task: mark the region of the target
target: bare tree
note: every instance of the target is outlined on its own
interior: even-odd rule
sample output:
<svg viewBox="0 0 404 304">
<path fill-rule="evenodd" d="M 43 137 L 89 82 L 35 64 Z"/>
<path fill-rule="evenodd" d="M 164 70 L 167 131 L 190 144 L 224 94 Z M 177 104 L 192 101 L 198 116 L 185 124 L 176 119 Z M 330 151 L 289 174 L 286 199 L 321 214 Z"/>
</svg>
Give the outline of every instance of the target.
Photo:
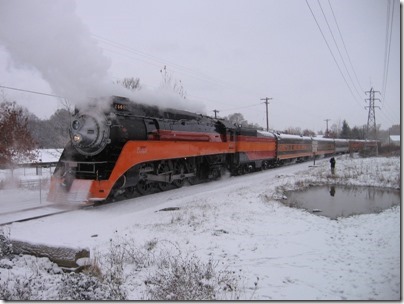
<svg viewBox="0 0 404 304">
<path fill-rule="evenodd" d="M 121 80 L 119 80 L 115 83 L 119 84 L 128 89 L 134 91 L 141 89 L 140 80 L 139 78 L 130 77 L 128 77 Z"/>
<path fill-rule="evenodd" d="M 39 148 L 62 148 L 66 145 L 69 140 L 69 127 L 71 118 L 71 114 L 67 109 L 63 108 L 64 109 L 59 109 L 48 119 L 40 119 L 33 114 L 30 113 L 28 116 L 28 126 L 31 134 L 34 140 Z"/>
<path fill-rule="evenodd" d="M 337 124 L 335 123 L 333 124 L 332 124 L 329 130 L 328 137 L 331 138 L 338 138 L 338 134 L 340 133 L 339 130 L 340 130 Z"/>
<path fill-rule="evenodd" d="M 263 130 L 262 126 L 256 123 L 250 123 L 244 118 L 243 114 L 239 113 L 232 113 L 234 114 L 230 114 L 226 117 L 223 118 L 228 121 L 233 125 L 240 126 L 247 128 L 251 128 L 261 130 Z"/>
<path fill-rule="evenodd" d="M 301 135 L 302 133 L 302 131 L 300 127 L 290 127 L 288 128 L 283 132 L 287 134 L 297 135 Z"/>
<path fill-rule="evenodd" d="M 67 98 L 61 98 L 60 101 L 61 104 L 65 110 L 72 114 L 74 111 L 74 107 L 71 103 Z"/>
<path fill-rule="evenodd" d="M 308 136 L 312 137 L 316 136 L 316 133 L 313 131 L 308 129 L 304 129 L 302 133 L 303 136 Z"/>
<path fill-rule="evenodd" d="M 244 116 L 240 113 L 232 113 L 234 114 L 229 114 L 226 119 L 229 120 L 230 123 L 234 125 L 244 125 L 244 126 L 248 124 L 248 123 L 244 118 Z"/>
<path fill-rule="evenodd" d="M 175 93 L 179 94 L 182 98 L 186 99 L 187 94 L 184 88 L 181 80 L 178 81 L 174 79 L 173 78 L 172 74 L 168 71 L 166 66 L 164 66 L 164 68 L 160 70 L 160 72 L 162 76 L 162 86 L 167 88 L 171 88 Z"/>
<path fill-rule="evenodd" d="M 0 167 L 7 167 L 13 169 L 18 164 L 24 161 L 29 161 L 34 159 L 36 154 L 35 153 L 36 144 L 31 135 L 28 125 L 28 111 L 20 106 L 17 105 L 16 102 L 3 101 L 0 105 Z"/>
</svg>

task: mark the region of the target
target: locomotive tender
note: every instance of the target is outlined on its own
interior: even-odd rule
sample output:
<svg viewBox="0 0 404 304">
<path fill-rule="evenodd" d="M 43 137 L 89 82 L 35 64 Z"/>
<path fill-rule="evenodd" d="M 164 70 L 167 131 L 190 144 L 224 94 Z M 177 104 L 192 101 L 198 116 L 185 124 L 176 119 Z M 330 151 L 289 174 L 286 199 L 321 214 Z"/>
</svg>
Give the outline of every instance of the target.
<svg viewBox="0 0 404 304">
<path fill-rule="evenodd" d="M 191 184 L 217 179 L 227 170 L 234 176 L 279 165 L 292 160 L 303 161 L 313 157 L 313 151 L 318 155 L 329 155 L 337 153 L 348 153 L 351 143 L 347 140 L 319 139 L 268 132 L 232 125 L 227 121 L 185 111 L 170 109 L 161 109 L 157 107 L 140 104 L 123 97 L 114 96 L 109 99 L 107 107 L 101 107 L 95 102 L 83 110 L 76 110 L 72 118 L 70 128 L 70 140 L 62 154 L 52 177 L 48 200 L 56 202 L 64 201 L 91 202 L 110 200 L 121 195 L 127 198 L 132 197 L 135 193 L 146 194 L 156 187 L 162 190 L 174 187 L 181 187 L 185 181 Z M 316 151 L 312 150 L 315 142 Z"/>
</svg>

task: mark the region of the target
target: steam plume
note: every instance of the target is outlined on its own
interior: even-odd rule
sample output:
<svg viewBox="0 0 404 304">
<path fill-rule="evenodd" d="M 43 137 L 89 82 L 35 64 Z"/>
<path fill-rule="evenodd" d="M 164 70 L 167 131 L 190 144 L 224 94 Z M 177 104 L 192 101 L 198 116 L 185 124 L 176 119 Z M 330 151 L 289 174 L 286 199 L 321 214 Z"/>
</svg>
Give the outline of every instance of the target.
<svg viewBox="0 0 404 304">
<path fill-rule="evenodd" d="M 102 54 L 101 48 L 97 46 L 88 29 L 75 14 L 75 2 L 68 0 L 42 0 L 38 1 L 32 0 L 28 1 L 18 0 L 0 0 L 0 41 L 10 53 L 14 64 L 17 68 L 35 69 L 39 71 L 44 79 L 49 83 L 53 91 L 57 95 L 63 96 L 75 102 L 82 102 L 90 97 L 109 94 L 105 90 L 108 79 L 108 70 L 110 66 L 110 60 Z"/>
<path fill-rule="evenodd" d="M 201 113 L 205 111 L 204 105 L 186 100 L 166 89 L 159 89 L 155 91 L 144 89 L 134 92 L 113 85 L 112 79 L 109 77 L 110 59 L 105 56 L 88 29 L 75 12 L 76 6 L 73 0 L 0 0 L 0 42 L 11 55 L 13 65 L 18 68 L 37 70 L 48 83 L 56 95 L 68 98 L 71 103 L 81 107 L 94 98 L 116 95 L 124 96 L 145 104 L 182 109 Z"/>
</svg>

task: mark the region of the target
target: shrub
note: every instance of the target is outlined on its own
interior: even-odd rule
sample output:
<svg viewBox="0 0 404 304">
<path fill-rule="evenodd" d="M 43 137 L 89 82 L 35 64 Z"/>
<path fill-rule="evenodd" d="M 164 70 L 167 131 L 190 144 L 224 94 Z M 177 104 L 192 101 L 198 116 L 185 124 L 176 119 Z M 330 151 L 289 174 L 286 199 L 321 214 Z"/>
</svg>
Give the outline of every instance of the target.
<svg viewBox="0 0 404 304">
<path fill-rule="evenodd" d="M 0 258 L 8 256 L 12 254 L 13 253 L 12 244 L 9 238 L 9 236 L 5 234 L 3 230 L 0 230 Z"/>
<path fill-rule="evenodd" d="M 150 300 L 216 300 L 225 295 L 230 294 L 234 297 L 238 298 L 238 279 L 233 272 L 222 270 L 217 270 L 217 264 L 210 260 L 206 263 L 202 263 L 197 257 L 193 256 L 185 259 L 180 256 L 169 256 L 159 261 L 156 271 L 148 276 L 145 282 L 147 289 L 147 293 Z"/>
<path fill-rule="evenodd" d="M 107 299 L 114 300 L 109 292 L 108 288 L 106 288 L 98 278 L 80 273 L 67 273 L 62 276 L 59 293 L 59 300 L 83 300 L 87 301 L 94 300 L 103 300 Z"/>
<path fill-rule="evenodd" d="M 0 300 L 11 301 L 19 300 L 22 301 L 27 301 L 32 299 L 32 290 L 29 278 L 23 277 L 16 277 L 16 278 L 3 281 L 0 281 Z"/>
</svg>

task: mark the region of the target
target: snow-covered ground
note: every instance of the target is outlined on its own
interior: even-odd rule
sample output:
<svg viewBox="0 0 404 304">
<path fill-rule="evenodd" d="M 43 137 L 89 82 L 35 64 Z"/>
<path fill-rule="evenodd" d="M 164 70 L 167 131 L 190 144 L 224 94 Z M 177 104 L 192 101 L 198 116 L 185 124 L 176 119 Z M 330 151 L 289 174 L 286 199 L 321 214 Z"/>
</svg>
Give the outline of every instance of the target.
<svg viewBox="0 0 404 304">
<path fill-rule="evenodd" d="M 278 200 L 284 191 L 324 183 L 377 186 L 397 189 L 401 187 L 400 172 L 400 158 L 354 158 L 338 156 L 335 177 L 330 176 L 328 159 L 316 161 L 316 168 L 310 162 L 292 165 L 238 177 L 225 177 L 218 181 L 155 194 L 88 209 L 83 209 L 27 222 L 17 223 L 2 227 L 4 234 L 12 239 L 57 246 L 89 249 L 94 263 L 104 275 L 104 284 L 109 283 L 104 274 L 116 271 L 121 279 L 118 297 L 131 300 L 152 298 L 150 291 L 159 284 L 152 280 L 158 275 L 164 276 L 170 255 L 178 257 L 188 266 L 195 260 L 205 265 L 215 265 L 216 277 L 221 276 L 229 282 L 238 282 L 233 287 L 215 295 L 220 299 L 275 300 L 401 300 L 400 263 L 400 205 L 376 214 L 365 214 L 334 220 L 302 210 L 288 207 Z M 8 299 L 18 297 L 11 291 L 25 286 L 31 286 L 28 292 L 20 294 L 19 298 L 46 300 L 72 299 L 76 297 L 60 290 L 67 280 L 58 267 L 45 258 L 22 256 L 10 261 L 8 257 L 0 260 L 0 288 L 9 289 Z M 37 190 L 9 190 L 1 190 L 0 214 L 12 205 L 16 207 L 21 196 L 35 205 L 39 203 Z M 100 289 L 87 287 L 87 299 L 101 299 L 113 296 L 103 294 Z M 122 256 L 112 267 L 107 257 Z M 201 284 L 213 285 L 212 279 L 205 277 Z M 118 272 L 115 266 L 121 263 L 122 269 Z M 176 298 L 174 294 L 169 294 L 166 299 Z"/>
</svg>

